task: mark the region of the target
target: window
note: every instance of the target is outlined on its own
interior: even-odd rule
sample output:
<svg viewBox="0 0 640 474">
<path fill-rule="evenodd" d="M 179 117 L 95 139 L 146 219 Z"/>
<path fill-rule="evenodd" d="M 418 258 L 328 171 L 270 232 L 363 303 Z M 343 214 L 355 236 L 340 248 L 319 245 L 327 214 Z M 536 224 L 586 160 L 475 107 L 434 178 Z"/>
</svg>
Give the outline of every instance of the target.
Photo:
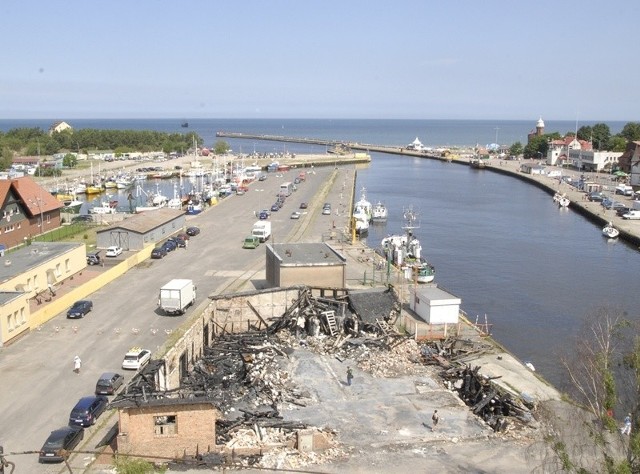
<svg viewBox="0 0 640 474">
<path fill-rule="evenodd" d="M 26 322 L 25 313 L 25 309 L 23 306 L 20 310 L 20 318 L 21 324 L 27 323 Z"/>
<path fill-rule="evenodd" d="M 10 313 L 7 317 L 7 325 L 9 332 L 12 332 L 14 328 L 13 323 L 13 315 L 11 314 Z"/>
<path fill-rule="evenodd" d="M 70 260 L 67 258 L 64 263 L 65 263 L 65 272 L 67 272 L 67 274 L 70 270 Z"/>
<path fill-rule="evenodd" d="M 164 416 L 154 416 L 154 434 L 157 436 L 169 436 L 176 435 L 177 433 L 176 415 L 168 415 Z"/>
</svg>

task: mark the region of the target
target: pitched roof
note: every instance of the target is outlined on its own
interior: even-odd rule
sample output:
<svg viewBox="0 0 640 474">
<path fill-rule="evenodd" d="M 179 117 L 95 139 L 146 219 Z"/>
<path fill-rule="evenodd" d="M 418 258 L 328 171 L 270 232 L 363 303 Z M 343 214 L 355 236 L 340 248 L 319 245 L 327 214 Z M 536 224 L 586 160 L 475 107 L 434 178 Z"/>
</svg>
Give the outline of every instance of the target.
<svg viewBox="0 0 640 474">
<path fill-rule="evenodd" d="M 62 208 L 64 205 L 46 190 L 40 186 L 29 176 L 26 176 L 18 178 L 0 182 L 0 201 L 4 201 L 11 187 L 12 188 L 32 217 L 42 212 L 50 212 Z"/>
<path fill-rule="evenodd" d="M 115 223 L 98 231 L 99 234 L 112 231 L 115 229 L 123 229 L 142 234 L 154 229 L 172 220 L 184 215 L 185 211 L 167 208 L 159 208 L 161 209 L 147 211 L 134 215 L 120 222 Z"/>
</svg>

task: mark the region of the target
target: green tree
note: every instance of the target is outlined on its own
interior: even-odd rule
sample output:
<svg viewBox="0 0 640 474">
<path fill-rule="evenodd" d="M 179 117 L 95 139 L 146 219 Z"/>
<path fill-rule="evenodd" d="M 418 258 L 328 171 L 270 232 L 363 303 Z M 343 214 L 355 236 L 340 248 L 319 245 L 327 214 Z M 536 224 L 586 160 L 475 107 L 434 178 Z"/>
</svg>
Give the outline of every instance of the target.
<svg viewBox="0 0 640 474">
<path fill-rule="evenodd" d="M 218 155 L 222 155 L 226 153 L 230 150 L 230 146 L 226 141 L 222 140 L 217 140 L 214 145 L 214 154 Z"/>
<path fill-rule="evenodd" d="M 78 160 L 76 155 L 71 153 L 67 153 L 63 158 L 63 166 L 67 168 L 72 168 L 76 167 L 77 163 Z"/>
<path fill-rule="evenodd" d="M 524 150 L 524 154 L 525 158 L 538 158 L 546 156 L 548 149 L 548 139 L 550 138 L 546 135 L 539 136 L 533 137 L 525 147 Z"/>
<path fill-rule="evenodd" d="M 619 135 L 626 139 L 628 141 L 636 141 L 640 140 L 640 122 L 628 122 L 623 128 Z"/>
<path fill-rule="evenodd" d="M 518 156 L 524 153 L 524 148 L 521 142 L 518 141 L 513 144 L 510 146 L 509 151 L 510 155 L 514 156 Z"/>
<path fill-rule="evenodd" d="M 5 170 L 10 168 L 13 162 L 13 157 L 14 155 L 12 150 L 5 146 L 4 146 L 0 155 L 0 170 Z"/>
<path fill-rule="evenodd" d="M 621 136 L 617 135 L 616 136 L 612 136 L 609 141 L 608 148 L 608 150 L 616 152 L 624 152 L 626 149 L 627 140 Z"/>
<path fill-rule="evenodd" d="M 593 126 L 592 131 L 592 135 L 590 139 L 594 146 L 596 150 L 608 150 L 609 142 L 611 138 L 611 134 L 609 126 L 604 123 L 598 123 Z"/>
</svg>

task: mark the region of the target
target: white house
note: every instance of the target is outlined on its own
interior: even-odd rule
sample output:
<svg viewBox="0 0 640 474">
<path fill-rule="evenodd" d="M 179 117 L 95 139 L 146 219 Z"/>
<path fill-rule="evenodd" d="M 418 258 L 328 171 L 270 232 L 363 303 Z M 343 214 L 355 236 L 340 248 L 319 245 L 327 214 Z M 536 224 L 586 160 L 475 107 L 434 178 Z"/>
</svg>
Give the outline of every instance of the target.
<svg viewBox="0 0 640 474">
<path fill-rule="evenodd" d="M 461 300 L 460 298 L 440 288 L 436 285 L 422 285 L 415 288 L 411 288 L 411 309 L 422 319 L 430 324 L 457 324 L 459 320 L 459 315 Z"/>
<path fill-rule="evenodd" d="M 55 132 L 61 132 L 65 130 L 72 130 L 72 127 L 67 123 L 63 121 L 59 121 L 52 124 L 49 130 L 49 135 L 51 135 Z"/>
</svg>

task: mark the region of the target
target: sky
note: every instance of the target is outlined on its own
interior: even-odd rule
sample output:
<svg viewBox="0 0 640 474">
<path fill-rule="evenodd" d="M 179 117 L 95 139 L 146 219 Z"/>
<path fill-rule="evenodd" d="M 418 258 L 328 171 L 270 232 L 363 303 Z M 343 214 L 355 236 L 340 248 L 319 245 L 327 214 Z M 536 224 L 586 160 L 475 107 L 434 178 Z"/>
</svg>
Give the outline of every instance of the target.
<svg viewBox="0 0 640 474">
<path fill-rule="evenodd" d="M 529 119 L 540 116 L 555 120 L 638 121 L 640 109 L 640 62 L 638 58 L 640 3 L 636 0 L 536 0 L 431 1 L 325 0 L 169 0 L 51 1 L 24 0 L 1 2 L 0 21 L 4 53 L 0 68 L 0 119 L 56 118 L 336 118 L 407 119 Z"/>
</svg>

